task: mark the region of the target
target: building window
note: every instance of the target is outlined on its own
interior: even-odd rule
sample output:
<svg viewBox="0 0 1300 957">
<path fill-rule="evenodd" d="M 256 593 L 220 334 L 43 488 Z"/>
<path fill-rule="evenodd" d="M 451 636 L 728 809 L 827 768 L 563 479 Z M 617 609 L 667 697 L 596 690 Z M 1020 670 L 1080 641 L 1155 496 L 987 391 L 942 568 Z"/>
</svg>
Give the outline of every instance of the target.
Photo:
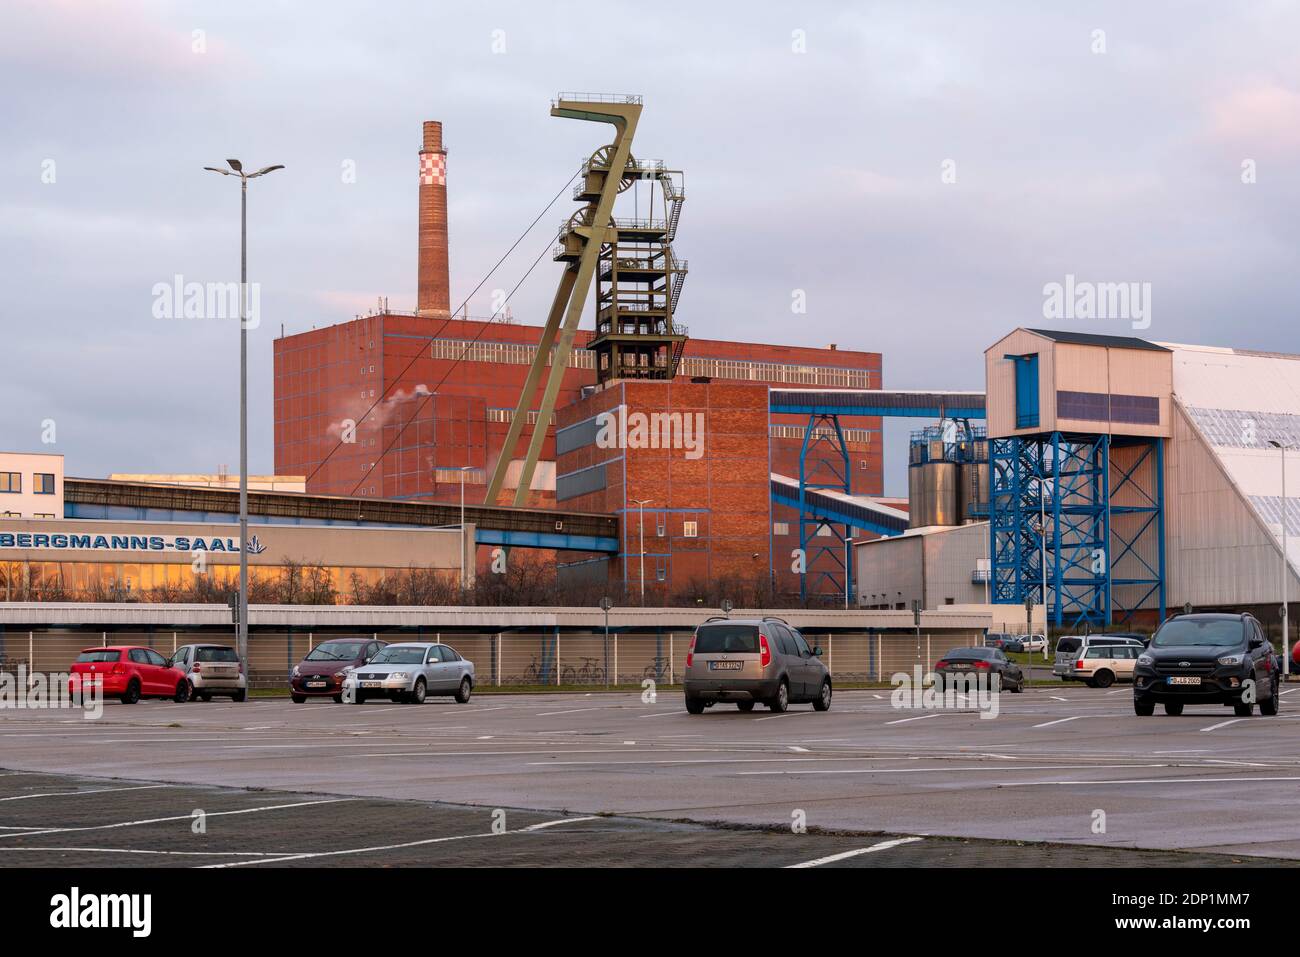
<svg viewBox="0 0 1300 957">
<path fill-rule="evenodd" d="M 22 516 L 20 512 L 8 511 L 3 512 L 3 517 L 8 518 L 21 518 Z"/>
<path fill-rule="evenodd" d="M 38 519 L 54 519 L 56 515 L 52 514 L 35 513 L 34 517 Z"/>
<path fill-rule="evenodd" d="M 780 536 L 786 536 L 790 534 L 790 527 L 788 522 L 777 522 L 773 524 L 773 535 Z"/>
<path fill-rule="evenodd" d="M 698 525 L 697 521 L 683 521 L 683 536 L 689 538 L 697 537 L 698 531 Z"/>
<path fill-rule="evenodd" d="M 0 472 L 0 492 L 14 493 L 18 493 L 22 492 L 21 473 L 16 472 Z"/>
<path fill-rule="evenodd" d="M 34 493 L 51 495 L 55 494 L 55 475 L 51 473 L 34 473 Z"/>
</svg>

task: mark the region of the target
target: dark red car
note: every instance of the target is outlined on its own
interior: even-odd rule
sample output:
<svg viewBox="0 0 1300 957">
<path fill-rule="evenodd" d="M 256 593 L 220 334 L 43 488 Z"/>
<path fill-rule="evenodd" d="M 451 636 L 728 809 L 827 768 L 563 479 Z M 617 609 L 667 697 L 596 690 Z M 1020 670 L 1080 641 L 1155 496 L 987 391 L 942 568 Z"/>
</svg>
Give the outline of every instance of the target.
<svg viewBox="0 0 1300 957">
<path fill-rule="evenodd" d="M 309 697 L 330 696 L 335 703 L 342 703 L 343 680 L 348 672 L 370 660 L 387 643 L 376 639 L 354 638 L 339 638 L 326 641 L 313 648 L 301 662 L 293 668 L 290 678 L 291 701 L 302 704 Z"/>
<path fill-rule="evenodd" d="M 69 693 L 77 694 L 83 685 L 94 682 L 101 683 L 103 698 L 116 697 L 124 704 L 134 704 L 142 698 L 171 698 L 180 703 L 188 700 L 189 684 L 182 670 L 171 667 L 166 658 L 151 648 L 127 645 L 85 648 L 72 665 L 69 681 Z"/>
</svg>

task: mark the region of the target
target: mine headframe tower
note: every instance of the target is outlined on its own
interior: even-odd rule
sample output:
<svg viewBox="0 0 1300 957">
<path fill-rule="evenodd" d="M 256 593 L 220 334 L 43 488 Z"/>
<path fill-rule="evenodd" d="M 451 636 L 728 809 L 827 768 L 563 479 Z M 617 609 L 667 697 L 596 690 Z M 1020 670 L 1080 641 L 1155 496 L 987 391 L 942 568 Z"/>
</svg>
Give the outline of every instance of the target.
<svg viewBox="0 0 1300 957">
<path fill-rule="evenodd" d="M 596 283 L 596 334 L 587 347 L 595 353 L 598 386 L 623 378 L 670 379 L 675 376 L 686 338 L 686 330 L 672 320 L 688 265 L 674 256 L 672 245 L 685 196 L 682 173 L 658 161 L 637 162 L 630 149 L 642 108 L 641 96 L 562 93 L 553 101 L 550 115 L 609 124 L 615 128 L 614 141 L 597 149 L 584 163 L 572 197 L 584 204 L 560 228 L 553 258 L 565 266 L 486 495 L 485 502 L 496 503 L 538 387 L 545 385 L 512 504 L 525 505 L 590 287 Z M 639 181 L 649 181 L 651 207 L 646 217 L 614 218 L 615 198 Z"/>
</svg>

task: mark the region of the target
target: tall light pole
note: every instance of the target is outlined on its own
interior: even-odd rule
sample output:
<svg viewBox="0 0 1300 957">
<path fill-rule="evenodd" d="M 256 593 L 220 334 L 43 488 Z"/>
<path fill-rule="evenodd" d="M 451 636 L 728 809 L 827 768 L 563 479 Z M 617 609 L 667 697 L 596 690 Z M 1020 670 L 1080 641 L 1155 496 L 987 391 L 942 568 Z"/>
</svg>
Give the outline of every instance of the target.
<svg viewBox="0 0 1300 957">
<path fill-rule="evenodd" d="M 471 466 L 464 466 L 459 468 L 460 476 L 460 538 L 461 566 L 460 585 L 463 601 L 463 593 L 467 587 L 466 574 L 466 548 L 465 495 L 465 486 L 466 472 L 475 467 Z"/>
<path fill-rule="evenodd" d="M 237 649 L 242 665 L 251 676 L 248 660 L 248 589 L 247 536 L 248 515 L 247 504 L 247 317 L 245 313 L 248 299 L 247 288 L 247 181 L 284 168 L 284 165 L 272 165 L 251 173 L 244 172 L 241 161 L 227 158 L 228 169 L 209 167 L 203 168 L 226 176 L 237 175 L 241 180 L 241 253 L 240 314 L 240 477 L 239 500 L 240 558 L 237 635 Z"/>
<path fill-rule="evenodd" d="M 1289 677 L 1290 652 L 1289 647 L 1289 613 L 1288 604 L 1289 582 L 1288 539 L 1288 514 L 1286 488 L 1286 460 L 1285 456 L 1288 446 L 1275 440 L 1269 440 L 1269 444 L 1278 449 L 1281 454 L 1281 523 L 1282 527 L 1281 580 L 1282 599 L 1281 612 L 1283 677 Z"/>
<path fill-rule="evenodd" d="M 637 505 L 639 510 L 640 559 L 640 592 L 641 604 L 644 605 L 645 589 L 645 565 L 644 561 L 645 557 L 644 542 L 644 505 L 651 504 L 653 500 L 648 499 L 646 500 L 633 500 L 633 503 Z"/>
</svg>

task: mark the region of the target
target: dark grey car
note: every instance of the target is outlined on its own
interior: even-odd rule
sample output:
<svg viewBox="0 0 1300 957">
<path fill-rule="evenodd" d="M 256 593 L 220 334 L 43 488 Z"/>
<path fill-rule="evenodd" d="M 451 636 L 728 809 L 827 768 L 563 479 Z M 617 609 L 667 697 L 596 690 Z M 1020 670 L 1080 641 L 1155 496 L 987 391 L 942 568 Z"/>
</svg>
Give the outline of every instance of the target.
<svg viewBox="0 0 1300 957">
<path fill-rule="evenodd" d="M 791 703 L 811 702 L 816 710 L 825 711 L 830 707 L 832 689 L 829 671 L 821 659 L 822 649 L 811 647 L 799 632 L 783 621 L 771 617 L 760 619 L 711 619 L 698 627 L 688 651 L 683 681 L 687 711 L 693 714 L 702 713 L 705 708 L 717 702 L 735 702 L 741 711 L 751 711 L 756 703 L 765 703 L 771 711 L 784 712 Z"/>
</svg>

